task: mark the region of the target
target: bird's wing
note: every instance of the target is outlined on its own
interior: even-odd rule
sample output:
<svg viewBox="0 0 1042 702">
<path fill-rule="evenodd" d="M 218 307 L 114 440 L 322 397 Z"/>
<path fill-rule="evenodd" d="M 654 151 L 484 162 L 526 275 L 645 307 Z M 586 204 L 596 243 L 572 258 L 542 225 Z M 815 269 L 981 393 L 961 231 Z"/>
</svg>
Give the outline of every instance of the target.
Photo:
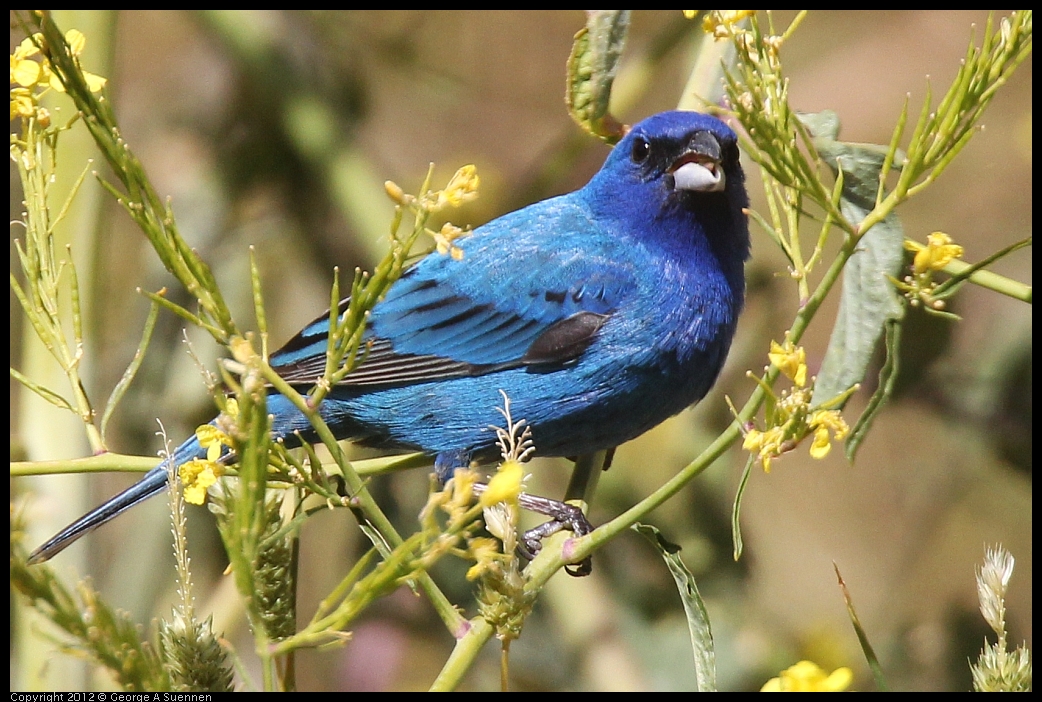
<svg viewBox="0 0 1042 702">
<path fill-rule="evenodd" d="M 634 284 L 634 275 L 614 241 L 594 228 L 583 209 L 560 197 L 495 220 L 458 243 L 463 250 L 462 261 L 435 252 L 403 275 L 373 310 L 366 334 L 367 347 L 362 364 L 341 382 L 350 386 L 398 385 L 477 375 L 518 366 L 550 366 L 566 363 L 580 356 Z M 305 328 L 270 359 L 274 369 L 290 383 L 312 383 L 324 372 L 328 314 Z"/>
</svg>

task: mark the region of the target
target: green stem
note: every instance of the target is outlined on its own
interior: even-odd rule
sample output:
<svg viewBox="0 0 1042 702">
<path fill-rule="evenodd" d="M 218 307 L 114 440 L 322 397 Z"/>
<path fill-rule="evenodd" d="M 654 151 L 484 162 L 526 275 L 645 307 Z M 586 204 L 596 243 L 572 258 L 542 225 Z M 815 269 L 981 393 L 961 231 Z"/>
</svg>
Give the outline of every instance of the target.
<svg viewBox="0 0 1042 702">
<path fill-rule="evenodd" d="M 330 452 L 340 469 L 352 497 L 365 517 L 393 548 L 402 545 L 403 539 L 380 509 L 366 487 L 364 482 L 348 461 L 336 438 L 317 411 L 308 402 L 265 363 L 263 367 L 264 376 L 277 392 L 287 397 L 309 420 L 319 438 Z M 426 572 L 418 576 L 418 582 L 450 632 L 454 634 L 465 626 L 465 620 Z"/>
</svg>

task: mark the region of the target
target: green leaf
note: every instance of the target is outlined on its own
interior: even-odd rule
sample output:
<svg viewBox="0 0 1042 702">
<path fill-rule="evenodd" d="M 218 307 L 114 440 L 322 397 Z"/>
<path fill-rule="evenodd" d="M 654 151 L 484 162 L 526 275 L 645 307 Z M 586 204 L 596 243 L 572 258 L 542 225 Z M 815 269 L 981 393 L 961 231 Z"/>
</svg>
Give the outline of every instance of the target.
<svg viewBox="0 0 1042 702">
<path fill-rule="evenodd" d="M 630 10 L 589 10 L 587 14 L 587 25 L 575 35 L 571 54 L 567 66 L 566 104 L 573 119 L 590 133 L 612 145 L 625 136 L 626 128 L 609 113 L 610 94 L 629 27 Z"/>
<path fill-rule="evenodd" d="M 694 653 L 694 665 L 698 688 L 696 691 L 716 691 L 715 652 L 709 618 L 697 588 L 694 577 L 680 558 L 680 547 L 666 540 L 656 527 L 638 523 L 631 527 L 651 542 L 660 552 L 676 582 L 686 614 Z"/>
<path fill-rule="evenodd" d="M 892 393 L 898 373 L 898 355 L 902 325 L 902 320 L 886 320 L 886 360 L 879 374 L 879 384 L 875 392 L 847 438 L 845 451 L 848 461 L 853 462 L 857 452 L 871 425 L 880 410 Z"/>
<path fill-rule="evenodd" d="M 836 573 L 839 586 L 846 604 L 848 615 L 867 661 L 875 679 L 878 689 L 885 692 L 889 690 L 882 668 L 872 646 L 855 610 L 852 597 L 840 572 L 834 561 L 834 569 Z"/>
<path fill-rule="evenodd" d="M 756 460 L 755 454 L 751 454 L 746 463 L 735 498 L 732 511 L 732 529 L 733 557 L 736 562 L 739 561 L 743 551 L 743 540 L 741 535 L 740 520 L 740 507 L 743 496 L 751 474 L 752 467 Z"/>
<path fill-rule="evenodd" d="M 892 213 L 859 238 L 856 251 L 845 266 L 840 308 L 827 351 L 815 385 L 814 397 L 816 406 L 836 397 L 864 378 L 878 342 L 888 321 L 901 319 L 905 310 L 887 276 L 897 277 L 903 264 L 903 229 L 897 216 Z M 858 225 L 875 207 L 880 175 L 890 149 L 885 146 L 841 142 L 836 140 L 840 126 L 838 118 L 832 110 L 812 115 L 801 115 L 800 119 L 813 136 L 814 147 L 837 176 L 842 169 L 841 213 L 850 223 Z M 903 155 L 896 154 L 894 168 L 903 161 Z"/>
</svg>

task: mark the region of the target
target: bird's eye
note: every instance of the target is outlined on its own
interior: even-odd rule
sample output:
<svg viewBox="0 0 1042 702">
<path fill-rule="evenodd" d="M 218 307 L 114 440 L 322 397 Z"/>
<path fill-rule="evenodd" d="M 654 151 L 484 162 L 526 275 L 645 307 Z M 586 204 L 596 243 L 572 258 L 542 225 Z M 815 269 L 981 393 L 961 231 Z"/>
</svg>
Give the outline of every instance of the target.
<svg viewBox="0 0 1042 702">
<path fill-rule="evenodd" d="M 649 157 L 651 150 L 651 145 L 644 137 L 637 137 L 634 141 L 631 154 L 632 160 L 636 163 L 642 163 Z"/>
</svg>

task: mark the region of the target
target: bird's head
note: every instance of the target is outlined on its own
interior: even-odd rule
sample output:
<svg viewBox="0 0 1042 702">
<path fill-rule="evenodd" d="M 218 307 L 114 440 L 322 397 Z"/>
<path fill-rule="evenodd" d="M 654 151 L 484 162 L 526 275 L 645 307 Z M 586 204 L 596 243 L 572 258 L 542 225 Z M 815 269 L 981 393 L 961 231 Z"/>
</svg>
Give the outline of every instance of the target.
<svg viewBox="0 0 1042 702">
<path fill-rule="evenodd" d="M 634 225 L 629 231 L 644 232 L 645 237 L 659 237 L 666 246 L 680 246 L 704 236 L 718 256 L 741 263 L 748 255 L 749 246 L 747 220 L 743 210 L 748 204 L 735 132 L 718 118 L 696 112 L 670 111 L 652 116 L 636 124 L 615 147 L 602 168 L 585 189 L 586 200 L 600 214 L 618 218 Z M 661 226 L 649 226 L 654 221 Z"/>
</svg>

